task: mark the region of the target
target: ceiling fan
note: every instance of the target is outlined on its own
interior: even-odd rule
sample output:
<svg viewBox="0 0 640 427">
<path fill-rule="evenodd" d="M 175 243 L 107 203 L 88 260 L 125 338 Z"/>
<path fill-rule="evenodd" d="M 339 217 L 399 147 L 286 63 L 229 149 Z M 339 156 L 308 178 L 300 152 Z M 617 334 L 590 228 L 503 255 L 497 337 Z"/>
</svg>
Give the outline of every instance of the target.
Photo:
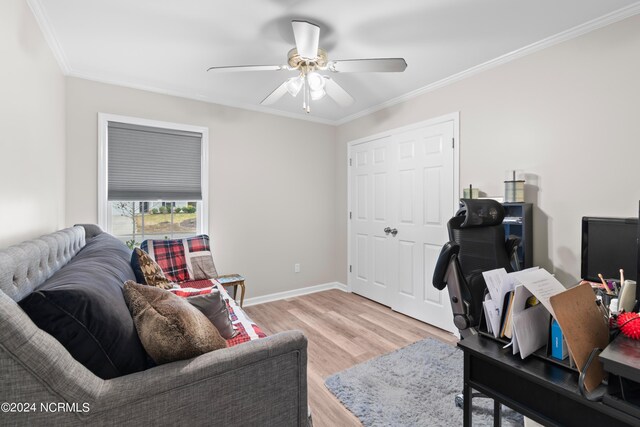
<svg viewBox="0 0 640 427">
<path fill-rule="evenodd" d="M 300 75 L 288 79 L 266 97 L 260 104 L 265 105 L 272 105 L 287 93 L 296 98 L 301 90 L 303 94 L 303 109 L 309 114 L 311 101 L 320 99 L 327 95 L 343 107 L 349 106 L 355 100 L 336 82 L 330 77 L 317 71 L 329 71 L 334 73 L 349 72 L 403 72 L 407 66 L 406 61 L 402 58 L 353 59 L 349 60 L 329 60 L 326 51 L 319 47 L 320 28 L 316 25 L 307 21 L 293 20 L 292 25 L 296 46 L 288 52 L 288 63 L 283 65 L 212 66 L 206 71 L 225 72 L 248 71 L 298 71 Z"/>
</svg>

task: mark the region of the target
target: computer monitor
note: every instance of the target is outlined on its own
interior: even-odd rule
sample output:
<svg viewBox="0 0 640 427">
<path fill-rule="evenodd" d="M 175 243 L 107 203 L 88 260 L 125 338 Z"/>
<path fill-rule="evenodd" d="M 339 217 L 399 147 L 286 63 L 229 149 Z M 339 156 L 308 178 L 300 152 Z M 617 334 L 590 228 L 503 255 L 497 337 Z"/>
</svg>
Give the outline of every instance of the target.
<svg viewBox="0 0 640 427">
<path fill-rule="evenodd" d="M 605 279 L 618 279 L 620 275 L 619 270 L 624 268 L 624 275 L 626 279 L 636 280 L 638 273 L 638 218 L 620 218 L 582 217 L 582 252 L 581 275 L 584 280 L 599 282 L 598 273 L 602 274 Z"/>
</svg>

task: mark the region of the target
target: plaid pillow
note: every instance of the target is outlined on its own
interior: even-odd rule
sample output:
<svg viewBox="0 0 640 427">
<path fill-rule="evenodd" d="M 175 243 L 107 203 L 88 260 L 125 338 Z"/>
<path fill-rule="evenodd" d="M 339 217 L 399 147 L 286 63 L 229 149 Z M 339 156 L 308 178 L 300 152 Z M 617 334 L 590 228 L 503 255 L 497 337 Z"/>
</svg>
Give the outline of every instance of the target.
<svg viewBox="0 0 640 427">
<path fill-rule="evenodd" d="M 141 249 L 148 253 L 158 264 L 168 279 L 175 282 L 181 282 L 189 280 L 196 280 L 214 278 L 218 276 L 210 250 L 209 239 L 208 235 L 200 235 L 191 238 L 168 240 L 145 240 L 141 245 Z"/>
<path fill-rule="evenodd" d="M 180 282 L 189 280 L 189 276 L 186 261 L 184 245 L 182 240 L 144 240 L 141 245 L 141 249 L 149 254 L 161 268 L 168 280 L 175 282 Z"/>
</svg>

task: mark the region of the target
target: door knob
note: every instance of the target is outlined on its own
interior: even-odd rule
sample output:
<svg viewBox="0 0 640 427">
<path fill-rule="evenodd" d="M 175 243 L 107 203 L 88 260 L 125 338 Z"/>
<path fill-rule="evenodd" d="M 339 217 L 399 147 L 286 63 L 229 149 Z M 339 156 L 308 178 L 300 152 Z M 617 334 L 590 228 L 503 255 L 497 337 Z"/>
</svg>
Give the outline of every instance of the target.
<svg viewBox="0 0 640 427">
<path fill-rule="evenodd" d="M 390 227 L 385 227 L 383 231 L 384 231 L 387 236 L 391 231 L 392 231 Z"/>
<path fill-rule="evenodd" d="M 397 235 L 398 231 L 395 227 L 394 229 L 390 230 L 390 233 L 393 234 L 391 235 L 395 237 Z"/>
</svg>

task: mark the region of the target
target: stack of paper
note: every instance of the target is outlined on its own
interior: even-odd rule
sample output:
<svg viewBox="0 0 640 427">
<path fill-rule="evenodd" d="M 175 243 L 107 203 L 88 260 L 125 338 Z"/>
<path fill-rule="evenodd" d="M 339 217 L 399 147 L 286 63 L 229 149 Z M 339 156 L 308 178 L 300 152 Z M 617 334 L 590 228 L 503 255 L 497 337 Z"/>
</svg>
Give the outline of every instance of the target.
<svg viewBox="0 0 640 427">
<path fill-rule="evenodd" d="M 483 304 L 488 327 L 495 337 L 501 337 L 512 338 L 508 346 L 512 346 L 513 354 L 520 353 L 523 359 L 545 345 L 548 339 L 550 315 L 554 314 L 549 298 L 566 290 L 547 270 L 536 267 L 518 272 L 508 273 L 503 269 L 498 269 L 483 273 L 489 292 Z M 532 296 L 537 300 L 536 304 L 527 303 Z"/>
<path fill-rule="evenodd" d="M 504 337 L 505 317 L 508 305 L 516 285 L 520 283 L 518 277 L 523 274 L 530 271 L 535 271 L 539 267 L 535 267 L 525 270 L 509 273 L 503 268 L 488 271 L 482 273 L 489 292 L 485 298 L 483 305 L 488 327 L 495 337 Z"/>
</svg>

